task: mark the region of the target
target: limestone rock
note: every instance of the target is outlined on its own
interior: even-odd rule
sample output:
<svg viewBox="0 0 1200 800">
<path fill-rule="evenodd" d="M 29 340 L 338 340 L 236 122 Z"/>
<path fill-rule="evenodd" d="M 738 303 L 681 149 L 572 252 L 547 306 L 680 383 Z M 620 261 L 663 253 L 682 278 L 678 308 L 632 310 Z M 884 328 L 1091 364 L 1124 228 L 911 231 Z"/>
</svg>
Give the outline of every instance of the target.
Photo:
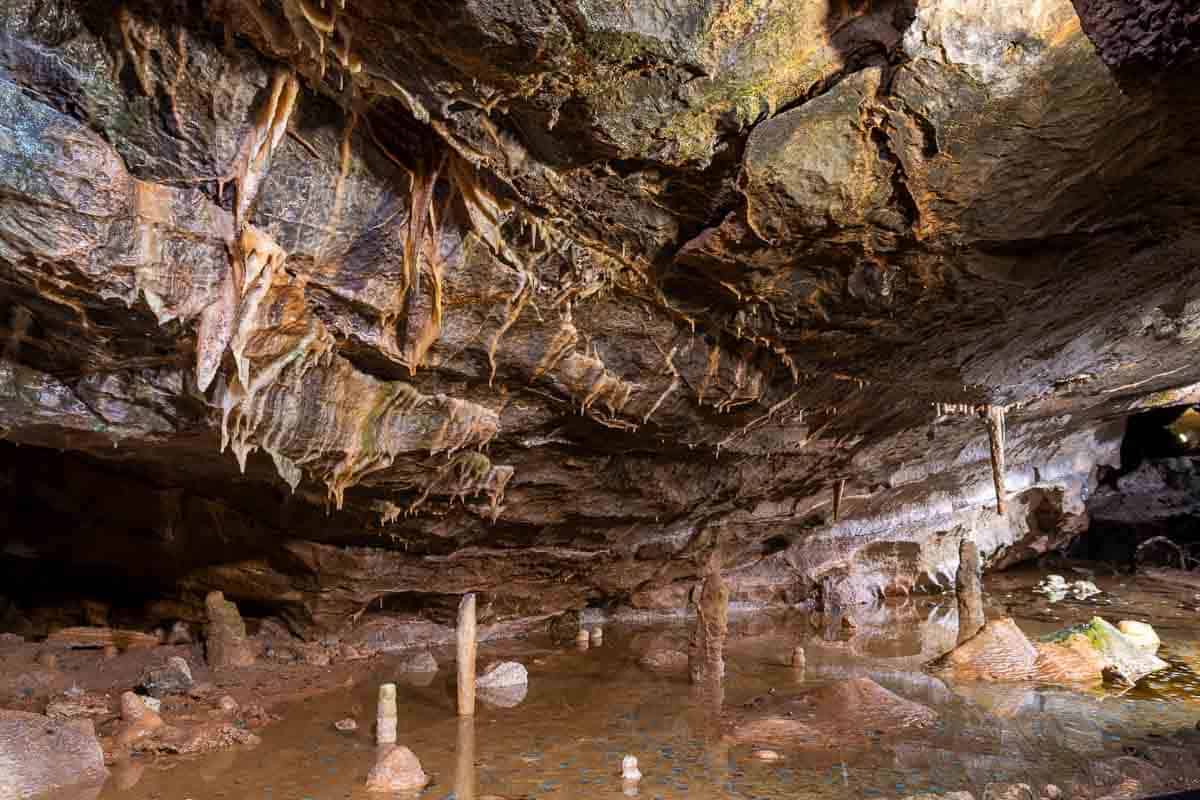
<svg viewBox="0 0 1200 800">
<path fill-rule="evenodd" d="M 1150 673 L 1167 668 L 1167 664 L 1137 640 L 1128 637 L 1115 627 L 1101 618 L 1093 617 L 1088 623 L 1070 628 L 1052 635 L 1046 639 L 1052 643 L 1075 640 L 1081 644 L 1085 642 L 1098 653 L 1103 662 L 1104 676 L 1111 676 L 1131 685 Z"/>
<path fill-rule="evenodd" d="M 1138 647 L 1152 654 L 1156 653 L 1161 645 L 1161 641 L 1151 625 L 1142 622 L 1129 620 L 1118 622 L 1117 629 Z"/>
<path fill-rule="evenodd" d="M 163 721 L 157 712 L 150 710 L 146 705 L 142 698 L 132 692 L 124 692 L 121 697 L 121 712 L 122 724 L 116 739 L 119 744 L 126 746 L 131 746 L 144 739 L 156 735 L 164 726 Z"/>
<path fill-rule="evenodd" d="M 225 599 L 221 592 L 215 590 L 206 596 L 206 606 L 209 620 L 206 629 L 206 656 L 210 667 L 216 669 L 251 666 L 254 662 L 254 655 L 247 638 L 245 625 L 235 604 Z"/>
<path fill-rule="evenodd" d="M 48 636 L 46 640 L 47 645 L 74 648 L 102 648 L 108 646 L 116 646 L 119 650 L 156 647 L 161 643 L 155 634 L 136 631 L 115 629 L 107 627 L 71 627 L 56 631 Z"/>
<path fill-rule="evenodd" d="M 47 716 L 53 719 L 76 719 L 103 716 L 110 713 L 110 701 L 107 695 L 76 689 L 69 689 L 48 702 L 45 712 Z"/>
<path fill-rule="evenodd" d="M 935 673 L 962 680 L 1005 681 L 1027 680 L 1033 673 L 1038 655 L 1038 651 L 1010 617 L 988 622 L 974 637 L 961 644 L 949 653 L 930 664 L 930 670 Z"/>
<path fill-rule="evenodd" d="M 55 790 L 77 785 L 103 782 L 108 774 L 104 764 L 104 754 L 94 733 L 69 721 L 56 720 L 40 715 L 0 709 L 0 800 L 24 800 Z"/>
<path fill-rule="evenodd" d="M 424 788 L 429 780 L 416 756 L 406 747 L 395 745 L 386 745 L 381 747 L 376 763 L 368 774 L 366 787 L 369 791 L 384 792 L 409 792 Z"/>
<path fill-rule="evenodd" d="M 141 677 L 141 685 L 151 697 L 160 698 L 168 694 L 185 694 L 192 688 L 194 682 L 190 667 L 184 658 L 177 656 L 171 656 L 164 667 L 148 668 Z"/>
</svg>

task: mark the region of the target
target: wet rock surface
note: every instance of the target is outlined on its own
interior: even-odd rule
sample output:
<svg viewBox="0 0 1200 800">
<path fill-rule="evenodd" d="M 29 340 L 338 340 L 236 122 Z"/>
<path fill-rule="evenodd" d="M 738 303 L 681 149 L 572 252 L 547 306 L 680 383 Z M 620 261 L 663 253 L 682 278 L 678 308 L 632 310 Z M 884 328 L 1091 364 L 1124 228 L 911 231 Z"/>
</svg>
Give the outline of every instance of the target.
<svg viewBox="0 0 1200 800">
<path fill-rule="evenodd" d="M 35 714 L 0 709 L 0 798 L 7 800 L 21 800 L 58 789 L 83 784 L 95 785 L 103 782 L 108 775 L 101 747 L 90 724 L 86 721 L 62 721 Z"/>
<path fill-rule="evenodd" d="M 1115 463 L 1122 417 L 1200 379 L 1187 345 L 1196 337 L 1196 100 L 1192 74 L 1195 14 L 1181 3 L 942 0 L 862 4 L 661 2 L 454 4 L 436 15 L 420 3 L 365 0 L 334 9 L 305 2 L 87 3 L 0 3 L 0 183 L 8 212 L 0 223 L 0 403 L 6 530 L 0 571 L 22 577 L 20 604 L 0 609 L 6 629 L 42 637 L 54 626 L 32 616 L 42 578 L 62 563 L 115 597 L 114 581 L 128 579 L 143 608 L 95 607 L 73 625 L 207 623 L 203 598 L 214 590 L 316 642 L 371 609 L 448 625 L 454 595 L 479 592 L 482 626 L 543 619 L 602 600 L 677 612 L 718 539 L 734 604 L 826 600 L 840 606 L 952 585 L 962 539 L 977 541 L 985 569 L 1039 555 L 1080 534 L 1097 465 Z M 997 516 L 984 411 L 1006 417 L 1005 513 Z M 1113 74 L 1125 63 L 1154 65 L 1154 81 Z"/>
</svg>

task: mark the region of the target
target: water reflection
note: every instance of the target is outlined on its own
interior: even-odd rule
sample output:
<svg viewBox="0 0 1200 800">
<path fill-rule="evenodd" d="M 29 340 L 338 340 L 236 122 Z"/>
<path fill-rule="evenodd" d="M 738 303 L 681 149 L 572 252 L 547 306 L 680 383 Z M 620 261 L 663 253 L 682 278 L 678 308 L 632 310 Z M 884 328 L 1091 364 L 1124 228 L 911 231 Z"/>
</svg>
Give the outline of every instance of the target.
<svg viewBox="0 0 1200 800">
<path fill-rule="evenodd" d="M 1099 765 L 1120 772 L 1127 749 L 1144 747 L 1151 734 L 1167 734 L 1195 725 L 1200 705 L 1145 685 L 1121 696 L 1025 685 L 948 684 L 923 672 L 920 665 L 954 646 L 958 617 L 954 605 L 915 599 L 833 615 L 767 614 L 731 619 L 724 681 L 692 686 L 684 673 L 654 673 L 637 666 L 638 657 L 649 650 L 687 647 L 686 623 L 636 628 L 605 627 L 603 647 L 552 646 L 547 640 L 485 645 L 487 658 L 519 661 L 529 668 L 530 680 L 514 703 L 485 696 L 475 718 L 457 719 L 451 676 L 427 686 L 398 685 L 399 743 L 411 748 L 435 782 L 422 796 L 431 800 L 518 797 L 611 798 L 626 793 L 643 798 L 710 800 L 735 796 L 759 798 L 854 798 L 968 790 L 981 797 L 986 786 L 998 782 L 1069 785 L 1072 779 L 1093 780 Z M 369 718 L 378 684 L 397 679 L 386 658 L 371 679 L 357 687 L 283 708 L 284 722 L 262 730 L 263 745 L 189 761 L 143 761 L 140 781 L 115 770 L 101 797 L 105 800 L 149 800 L 153 798 L 344 798 L 368 800 L 362 784 L 375 755 Z M 731 735 L 733 724 L 827 686 L 867 677 L 905 702 L 919 704 L 937 715 L 933 726 L 885 732 L 869 722 L 874 709 L 812 707 L 803 721 L 816 731 L 809 739 L 767 743 L 739 740 Z M 1164 648 L 1182 671 L 1200 650 L 1200 631 L 1165 633 Z M 621 778 L 621 759 L 636 755 L 643 778 L 631 787 Z M 359 730 L 340 735 L 331 724 L 357 710 Z M 797 644 L 806 650 L 806 670 L 799 674 L 790 664 Z M 857 713 L 863 722 L 849 737 L 844 722 Z M 1158 676 L 1174 692 L 1180 685 Z M 1191 749 L 1193 768 L 1200 742 Z"/>
</svg>

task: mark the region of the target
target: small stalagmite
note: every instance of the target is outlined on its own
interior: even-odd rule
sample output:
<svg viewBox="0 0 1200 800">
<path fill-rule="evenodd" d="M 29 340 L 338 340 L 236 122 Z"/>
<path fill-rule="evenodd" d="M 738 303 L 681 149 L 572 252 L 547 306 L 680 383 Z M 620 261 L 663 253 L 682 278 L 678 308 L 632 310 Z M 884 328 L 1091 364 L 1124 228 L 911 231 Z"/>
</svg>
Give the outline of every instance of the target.
<svg viewBox="0 0 1200 800">
<path fill-rule="evenodd" d="M 586 629 L 580 628 L 576 637 L 576 645 L 579 650 L 588 650 L 590 643 L 590 637 L 589 633 Z"/>
<path fill-rule="evenodd" d="M 806 668 L 806 653 L 802 646 L 796 645 L 791 653 L 791 666 L 797 671 L 802 673 Z"/>
<path fill-rule="evenodd" d="M 960 559 L 956 577 L 956 595 L 958 611 L 959 626 L 957 642 L 961 644 L 971 638 L 983 627 L 986 621 L 984 613 L 982 596 L 980 555 L 976 544 L 972 539 L 964 538 L 960 545 Z"/>
<path fill-rule="evenodd" d="M 590 633 L 590 644 L 594 646 L 602 644 L 603 640 L 603 630 L 599 627 L 594 627 Z"/>
<path fill-rule="evenodd" d="M 398 715 L 396 685 L 392 683 L 385 683 L 380 686 L 378 698 L 376 736 L 377 744 L 382 745 L 394 744 L 397 740 L 397 719 Z"/>
<path fill-rule="evenodd" d="M 689 672 L 693 683 L 702 683 L 711 679 L 720 680 L 724 674 L 723 648 L 728 626 L 728 612 L 729 590 L 720 573 L 720 553 L 714 553 L 708 560 L 702 582 L 695 596 L 696 622 L 689 646 Z"/>
<path fill-rule="evenodd" d="M 472 716 L 475 710 L 477 638 L 476 621 L 476 599 L 474 593 L 467 593 L 460 601 L 456 634 L 457 654 L 457 707 L 459 716 Z"/>
</svg>

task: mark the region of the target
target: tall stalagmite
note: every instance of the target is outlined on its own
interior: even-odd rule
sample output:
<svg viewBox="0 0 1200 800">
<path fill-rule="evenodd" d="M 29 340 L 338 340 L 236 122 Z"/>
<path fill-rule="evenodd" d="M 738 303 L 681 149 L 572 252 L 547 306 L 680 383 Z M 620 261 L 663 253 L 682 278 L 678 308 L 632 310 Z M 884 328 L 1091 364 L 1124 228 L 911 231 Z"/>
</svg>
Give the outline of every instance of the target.
<svg viewBox="0 0 1200 800">
<path fill-rule="evenodd" d="M 730 595 L 729 589 L 721 574 L 721 562 L 719 552 L 710 556 L 705 568 L 702 581 L 694 591 L 694 603 L 696 620 L 689 647 L 689 671 L 692 682 L 699 684 L 721 679 L 724 675 L 723 650 L 728 627 L 728 607 Z"/>
<path fill-rule="evenodd" d="M 959 564 L 956 576 L 955 588 L 957 601 L 959 630 L 957 639 L 960 644 L 974 636 L 983 626 L 986 621 L 983 608 L 980 555 L 976 544 L 972 539 L 964 538 L 959 547 Z"/>
</svg>

